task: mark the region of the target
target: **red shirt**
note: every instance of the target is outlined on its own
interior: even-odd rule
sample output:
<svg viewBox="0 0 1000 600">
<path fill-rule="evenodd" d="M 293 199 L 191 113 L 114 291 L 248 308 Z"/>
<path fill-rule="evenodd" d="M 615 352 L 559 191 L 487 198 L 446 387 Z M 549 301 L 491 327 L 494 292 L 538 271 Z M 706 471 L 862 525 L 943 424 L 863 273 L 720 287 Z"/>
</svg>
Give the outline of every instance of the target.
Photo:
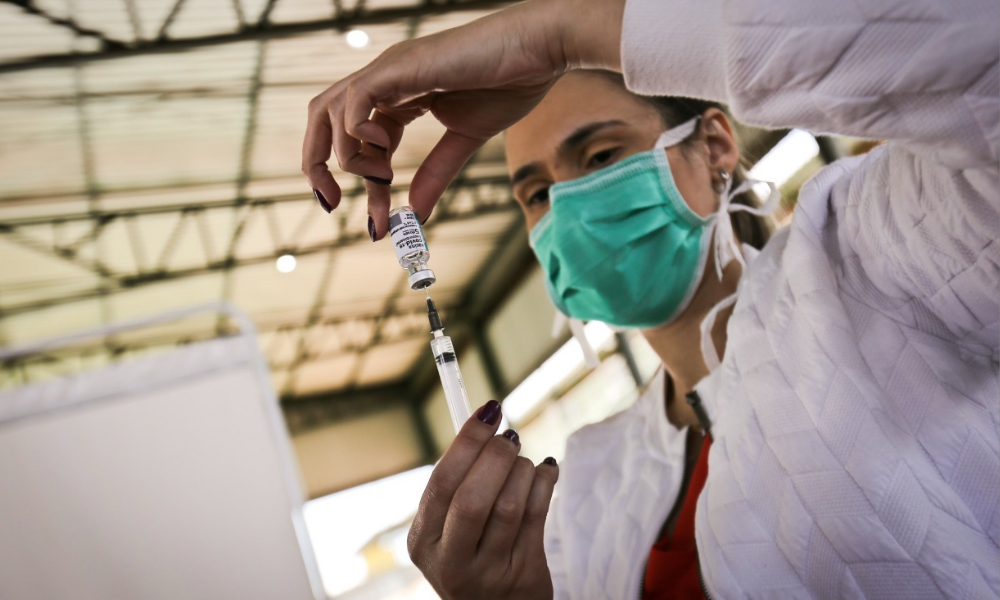
<svg viewBox="0 0 1000 600">
<path fill-rule="evenodd" d="M 692 599 L 705 600 L 698 574 L 698 559 L 694 533 L 694 518 L 697 501 L 707 479 L 708 467 L 708 455 L 711 444 L 711 436 L 706 436 L 702 444 L 697 463 L 692 473 L 686 494 L 672 534 L 666 533 L 655 543 L 650 552 L 645 578 L 642 599 L 647 600 L 685 600 Z"/>
</svg>

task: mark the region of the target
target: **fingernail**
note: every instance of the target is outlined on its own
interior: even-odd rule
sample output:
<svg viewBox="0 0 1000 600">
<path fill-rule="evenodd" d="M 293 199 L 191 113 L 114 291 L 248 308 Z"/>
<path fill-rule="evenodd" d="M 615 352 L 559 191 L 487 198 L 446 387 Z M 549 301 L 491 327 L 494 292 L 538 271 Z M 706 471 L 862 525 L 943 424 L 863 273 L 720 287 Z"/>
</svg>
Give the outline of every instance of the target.
<svg viewBox="0 0 1000 600">
<path fill-rule="evenodd" d="M 427 221 L 430 217 L 433 211 L 433 207 L 428 213 L 426 217 L 421 221 L 421 226 L 423 226 Z"/>
<path fill-rule="evenodd" d="M 516 445 L 520 444 L 519 443 L 519 437 L 517 433 L 513 429 L 509 429 L 502 433 L 502 437 L 506 438 Z"/>
<path fill-rule="evenodd" d="M 316 199 L 320 205 L 328 214 L 332 212 L 332 208 L 326 200 L 320 191 L 316 189 L 312 189 L 313 194 Z"/>
<path fill-rule="evenodd" d="M 386 179 L 374 176 L 366 176 L 368 175 L 362 177 L 371 182 L 382 185 L 390 185 L 393 181 L 390 179 Z"/>
<path fill-rule="evenodd" d="M 490 425 L 494 425 L 500 416 L 501 412 L 500 404 L 495 400 L 490 400 L 481 408 L 477 418 L 484 423 Z"/>
<path fill-rule="evenodd" d="M 551 466 L 557 466 L 557 460 L 552 457 L 546 457 L 543 461 L 544 464 Z"/>
<path fill-rule="evenodd" d="M 387 152 L 387 148 L 384 147 L 370 142 L 367 143 L 374 148 L 379 150 L 383 152 Z"/>
<path fill-rule="evenodd" d="M 373 219 L 369 214 L 368 219 L 368 232 L 370 236 L 372 242 L 376 242 L 376 228 Z"/>
</svg>

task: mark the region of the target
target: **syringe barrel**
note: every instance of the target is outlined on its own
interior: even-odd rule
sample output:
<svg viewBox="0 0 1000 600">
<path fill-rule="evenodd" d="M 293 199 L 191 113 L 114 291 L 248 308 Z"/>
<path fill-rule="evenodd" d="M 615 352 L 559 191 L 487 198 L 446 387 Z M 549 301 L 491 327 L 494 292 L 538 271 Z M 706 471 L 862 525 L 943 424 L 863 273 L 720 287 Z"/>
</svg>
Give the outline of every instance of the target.
<svg viewBox="0 0 1000 600">
<path fill-rule="evenodd" d="M 439 375 L 443 386 L 446 400 L 456 433 L 458 432 L 471 415 L 472 409 L 459 367 L 456 354 L 450 337 L 446 336 L 433 338 L 431 345 Z"/>
</svg>

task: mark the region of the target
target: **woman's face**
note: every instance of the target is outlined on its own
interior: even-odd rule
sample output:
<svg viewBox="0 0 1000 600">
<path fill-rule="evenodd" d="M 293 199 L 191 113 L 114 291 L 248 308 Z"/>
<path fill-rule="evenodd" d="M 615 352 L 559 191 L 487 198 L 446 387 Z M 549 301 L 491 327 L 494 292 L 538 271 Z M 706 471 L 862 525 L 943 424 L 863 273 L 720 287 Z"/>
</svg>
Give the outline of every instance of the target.
<svg viewBox="0 0 1000 600">
<path fill-rule="evenodd" d="M 526 217 L 529 231 L 549 209 L 548 188 L 555 183 L 576 179 L 637 153 L 650 150 L 664 129 L 660 115 L 652 106 L 636 98 L 609 79 L 596 73 L 574 72 L 561 78 L 533 111 L 506 132 L 506 154 L 514 195 Z M 678 145 L 666 150 L 678 190 L 693 211 L 702 216 L 709 216 L 717 207 L 718 197 L 713 188 L 713 171 L 709 165 L 709 143 L 696 143 L 684 153 Z"/>
</svg>

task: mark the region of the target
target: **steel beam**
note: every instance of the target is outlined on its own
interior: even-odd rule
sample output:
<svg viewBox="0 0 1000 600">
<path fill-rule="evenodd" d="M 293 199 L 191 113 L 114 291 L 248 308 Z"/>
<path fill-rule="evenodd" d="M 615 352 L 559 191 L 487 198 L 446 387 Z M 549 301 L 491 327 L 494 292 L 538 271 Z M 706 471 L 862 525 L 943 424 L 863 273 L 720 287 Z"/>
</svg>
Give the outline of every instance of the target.
<svg viewBox="0 0 1000 600">
<path fill-rule="evenodd" d="M 299 257 L 326 252 L 351 245 L 368 238 L 360 231 L 342 233 L 331 240 L 306 246 L 275 247 L 272 252 L 248 256 L 205 257 L 205 264 L 173 269 L 159 264 L 136 272 L 116 272 L 102 264 L 79 260 L 79 250 L 83 245 L 98 242 L 107 225 L 117 219 L 132 219 L 143 215 L 173 213 L 177 215 L 177 226 L 191 215 L 208 210 L 230 209 L 241 205 L 239 199 L 227 201 L 175 207 L 156 207 L 22 219 L 11 219 L 0 223 L 0 238 L 91 271 L 102 280 L 101 286 L 73 294 L 56 297 L 0 308 L 0 318 L 98 297 L 106 293 L 113 294 L 155 283 L 171 281 L 217 272 L 227 272 L 240 267 L 273 261 L 281 253 L 290 252 Z M 435 217 L 427 226 L 429 233 L 440 224 L 479 217 L 483 215 L 516 210 L 515 204 L 511 201 L 507 178 L 503 176 L 470 180 L 454 184 L 452 190 L 471 191 L 474 197 L 470 208 L 453 206 L 447 199 L 442 202 Z M 57 227 L 64 223 L 84 221 L 94 223 L 87 235 L 68 246 L 47 246 L 24 235 L 25 230 L 34 227 Z M 312 197 L 297 196 L 243 201 L 245 210 L 265 210 L 269 205 L 285 202 L 314 202 Z M 141 264 L 140 259 L 145 260 L 145 248 L 138 251 L 135 264 Z M 399 186 L 393 193 L 405 194 L 409 186 Z M 345 194 L 354 197 L 362 191 Z"/>
<path fill-rule="evenodd" d="M 160 53 L 172 53 L 189 51 L 201 48 L 255 40 L 264 40 L 285 38 L 323 31 L 345 31 L 359 27 L 401 22 L 455 12 L 498 9 L 510 4 L 510 0 L 464 0 L 457 2 L 428 4 L 422 3 L 409 7 L 391 8 L 368 11 L 347 11 L 332 18 L 299 22 L 275 24 L 265 20 L 229 33 L 187 38 L 160 37 L 153 40 L 139 40 L 129 45 L 107 39 L 99 32 L 89 31 L 83 34 L 102 39 L 102 49 L 94 52 L 39 55 L 33 57 L 0 63 L 0 74 L 43 68 L 60 67 Z"/>
</svg>

